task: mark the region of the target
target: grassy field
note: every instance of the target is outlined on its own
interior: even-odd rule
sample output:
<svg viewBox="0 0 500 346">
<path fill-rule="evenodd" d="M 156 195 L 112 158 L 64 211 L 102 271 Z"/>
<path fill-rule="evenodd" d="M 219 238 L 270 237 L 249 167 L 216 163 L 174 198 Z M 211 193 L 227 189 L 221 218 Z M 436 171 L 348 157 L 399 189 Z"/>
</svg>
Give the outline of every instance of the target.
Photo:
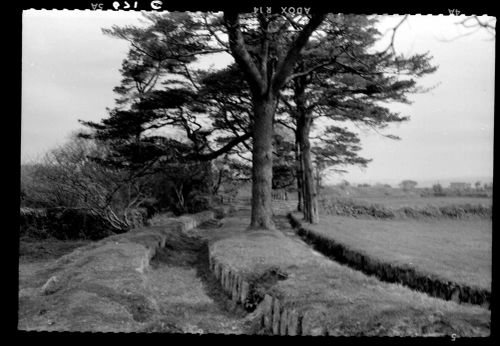
<svg viewBox="0 0 500 346">
<path fill-rule="evenodd" d="M 491 204 L 492 199 L 487 197 L 450 196 L 440 197 L 428 196 L 423 189 L 416 189 L 407 191 L 394 187 L 375 186 L 367 187 L 343 186 L 326 186 L 320 190 L 320 198 L 327 198 L 344 197 L 365 200 L 363 201 L 383 204 L 390 207 L 394 206 L 398 207 L 402 203 L 407 206 L 437 205 L 464 204 L 468 203 L 473 204 Z"/>
<path fill-rule="evenodd" d="M 313 326 L 322 326 L 328 335 L 389 335 L 393 336 L 424 335 L 449 335 L 454 332 L 462 335 L 477 336 L 482 335 L 489 326 L 489 311 L 476 306 L 463 305 L 430 297 L 397 284 L 386 283 L 328 259 L 315 251 L 298 239 L 290 237 L 279 231 L 245 232 L 248 215 L 242 215 L 236 218 L 229 218 L 221 229 L 227 229 L 226 235 L 211 243 L 212 255 L 219 263 L 223 263 L 250 281 L 258 281 L 270 273 L 280 273 L 280 279 L 269 282 L 262 288 L 263 292 L 279 299 L 281 308 L 297 311 L 310 321 Z M 276 219 L 279 229 L 287 233 L 286 228 L 288 223 L 284 216 Z"/>
<path fill-rule="evenodd" d="M 477 204 L 487 205 L 488 206 L 492 204 L 492 199 L 488 198 L 468 197 L 430 197 L 408 196 L 366 196 L 360 197 L 355 196 L 351 199 L 374 204 L 380 204 L 390 208 L 413 207 L 424 207 L 428 205 L 437 206 L 459 205 L 468 204 L 476 205 Z"/>
<path fill-rule="evenodd" d="M 423 190 L 420 189 L 405 191 L 399 188 L 378 187 L 372 186 L 373 187 L 335 186 L 327 186 L 320 190 L 320 199 L 337 198 L 349 198 L 366 202 L 371 203 L 381 204 L 387 207 L 401 207 L 405 206 L 412 207 L 420 207 L 428 205 L 442 206 L 456 204 L 480 204 L 491 205 L 493 199 L 486 197 L 452 196 L 439 197 L 423 195 L 422 197 Z"/>
<path fill-rule="evenodd" d="M 371 217 L 381 219 L 486 219 L 492 218 L 492 198 L 478 194 L 474 196 L 459 196 L 455 195 L 445 196 L 432 196 L 420 189 L 405 191 L 399 188 L 381 187 L 328 186 L 321 191 L 318 199 L 320 212 L 325 214 L 352 217 Z"/>
<path fill-rule="evenodd" d="M 407 264 L 415 267 L 422 271 L 434 274 L 452 281 L 482 288 L 491 289 L 492 249 L 492 220 L 392 220 L 388 221 L 384 220 L 365 219 L 326 215 L 322 215 L 319 225 L 307 226 L 320 233 L 352 248 L 360 250 L 375 258 L 397 264 Z"/>
</svg>

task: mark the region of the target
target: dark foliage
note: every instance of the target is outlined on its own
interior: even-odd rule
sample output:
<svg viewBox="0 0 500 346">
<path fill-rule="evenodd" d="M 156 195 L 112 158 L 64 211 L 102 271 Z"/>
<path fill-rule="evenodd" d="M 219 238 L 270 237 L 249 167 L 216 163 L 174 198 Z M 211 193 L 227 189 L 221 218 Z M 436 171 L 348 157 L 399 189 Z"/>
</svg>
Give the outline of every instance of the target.
<svg viewBox="0 0 500 346">
<path fill-rule="evenodd" d="M 25 237 L 42 239 L 53 238 L 61 240 L 73 240 L 82 239 L 97 240 L 108 236 L 114 234 L 113 229 L 99 217 L 87 210 L 83 209 L 59 208 L 33 209 L 27 208 L 22 208 L 20 212 L 20 236 Z M 139 227 L 145 224 L 147 216 L 147 211 L 143 209 L 129 211 L 129 217 L 132 221 L 132 227 Z"/>
</svg>

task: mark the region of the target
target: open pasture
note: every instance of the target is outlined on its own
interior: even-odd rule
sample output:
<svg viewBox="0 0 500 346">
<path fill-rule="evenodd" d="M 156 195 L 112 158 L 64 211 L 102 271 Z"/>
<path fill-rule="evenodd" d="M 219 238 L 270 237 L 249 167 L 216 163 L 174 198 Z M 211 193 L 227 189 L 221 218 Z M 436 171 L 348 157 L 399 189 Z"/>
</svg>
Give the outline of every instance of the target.
<svg viewBox="0 0 500 346">
<path fill-rule="evenodd" d="M 315 231 L 338 242 L 365 253 L 374 258 L 398 265 L 409 265 L 425 273 L 433 274 L 448 280 L 491 290 L 492 246 L 492 220 L 380 220 L 327 215 L 322 215 L 318 225 L 307 226 Z"/>
<path fill-rule="evenodd" d="M 469 204 L 474 205 L 484 205 L 488 206 L 492 204 L 492 198 L 474 197 L 431 197 L 409 196 L 366 196 L 360 197 L 354 196 L 352 199 L 372 204 L 380 204 L 386 207 L 391 208 L 414 207 L 436 206 L 438 207 L 442 206 L 459 205 Z"/>
<path fill-rule="evenodd" d="M 386 187 L 382 186 L 365 187 L 343 186 L 326 186 L 319 191 L 319 199 L 327 199 L 346 198 L 363 203 L 374 204 L 378 204 L 388 208 L 395 209 L 405 207 L 410 207 L 419 208 L 427 206 L 433 206 L 438 207 L 469 204 L 472 205 L 481 205 L 490 206 L 492 203 L 492 198 L 488 197 L 468 196 L 430 196 L 425 194 L 424 190 L 420 189 L 405 191 L 399 188 Z"/>
</svg>

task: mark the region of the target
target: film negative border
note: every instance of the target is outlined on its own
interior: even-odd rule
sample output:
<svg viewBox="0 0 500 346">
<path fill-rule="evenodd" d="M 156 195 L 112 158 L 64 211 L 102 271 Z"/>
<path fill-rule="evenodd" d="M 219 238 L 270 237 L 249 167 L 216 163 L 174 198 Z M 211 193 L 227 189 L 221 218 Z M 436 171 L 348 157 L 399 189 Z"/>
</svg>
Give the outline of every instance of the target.
<svg viewBox="0 0 500 346">
<path fill-rule="evenodd" d="M 395 15 L 413 14 L 418 15 L 458 15 L 497 16 L 493 4 L 483 4 L 471 3 L 465 4 L 451 3 L 444 6 L 429 2 L 420 2 L 393 4 L 382 4 L 378 2 L 370 4 L 309 1 L 299 1 L 295 0 L 285 1 L 253 1 L 242 3 L 230 3 L 226 1 L 214 0 L 209 2 L 183 1 L 176 2 L 164 0 L 77 0 L 71 1 L 51 0 L 37 1 L 29 0 L 17 5 L 19 10 L 78 10 L 101 11 L 217 11 L 232 10 L 242 12 L 248 12 L 261 11 L 271 13 L 280 13 L 284 11 L 295 11 L 296 14 L 301 14 L 297 11 L 307 12 L 324 11 L 336 13 Z"/>
</svg>

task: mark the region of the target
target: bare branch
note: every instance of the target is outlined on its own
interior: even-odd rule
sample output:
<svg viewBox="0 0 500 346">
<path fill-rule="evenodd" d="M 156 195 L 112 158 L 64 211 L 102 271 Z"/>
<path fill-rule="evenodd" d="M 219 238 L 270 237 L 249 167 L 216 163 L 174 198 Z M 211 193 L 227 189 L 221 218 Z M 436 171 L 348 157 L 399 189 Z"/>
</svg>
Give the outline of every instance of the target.
<svg viewBox="0 0 500 346">
<path fill-rule="evenodd" d="M 388 46 L 384 51 L 383 49 L 382 53 L 384 53 L 390 50 L 394 53 L 395 53 L 394 43 L 395 41 L 395 36 L 398 29 L 408 18 L 409 16 L 410 15 L 406 14 L 397 25 L 387 31 L 392 31 L 390 44 Z"/>
</svg>

